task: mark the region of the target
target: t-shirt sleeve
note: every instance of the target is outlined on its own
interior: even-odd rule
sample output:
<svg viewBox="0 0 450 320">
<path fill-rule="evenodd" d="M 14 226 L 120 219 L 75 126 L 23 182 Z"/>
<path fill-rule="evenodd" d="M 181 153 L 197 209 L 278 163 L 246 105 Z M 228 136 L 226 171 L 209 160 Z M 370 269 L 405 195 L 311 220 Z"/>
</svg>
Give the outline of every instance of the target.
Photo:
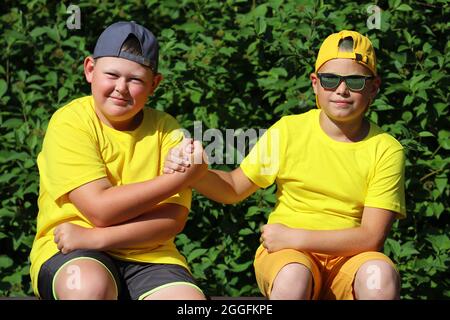
<svg viewBox="0 0 450 320">
<path fill-rule="evenodd" d="M 105 165 L 101 157 L 98 145 L 89 129 L 74 115 L 71 117 L 66 115 L 59 115 L 50 121 L 43 143 L 43 147 L 38 159 L 39 168 L 41 180 L 49 194 L 55 201 L 63 195 L 80 186 L 94 180 L 107 176 Z"/>
<path fill-rule="evenodd" d="M 282 120 L 280 120 L 267 130 L 254 146 L 246 157 L 245 157 L 240 166 L 245 175 L 254 183 L 260 187 L 265 188 L 273 184 L 279 172 L 283 159 L 286 141 L 284 139 L 285 136 L 282 132 L 283 129 Z"/>
<path fill-rule="evenodd" d="M 161 136 L 161 145 L 160 160 L 159 175 L 162 175 L 164 166 L 165 159 L 169 151 L 176 146 L 183 140 L 184 136 L 183 132 L 180 128 L 179 124 L 174 118 L 169 115 L 165 115 L 161 124 L 160 130 Z M 162 203 L 171 203 L 180 205 L 190 209 L 191 203 L 192 193 L 192 189 L 185 189 L 161 202 Z"/>
<path fill-rule="evenodd" d="M 373 177 L 369 182 L 367 195 L 365 201 L 365 206 L 380 208 L 393 211 L 397 213 L 397 218 L 403 218 L 406 216 L 404 182 L 404 171 L 405 155 L 403 149 L 400 149 L 385 157 L 378 162 Z"/>
</svg>

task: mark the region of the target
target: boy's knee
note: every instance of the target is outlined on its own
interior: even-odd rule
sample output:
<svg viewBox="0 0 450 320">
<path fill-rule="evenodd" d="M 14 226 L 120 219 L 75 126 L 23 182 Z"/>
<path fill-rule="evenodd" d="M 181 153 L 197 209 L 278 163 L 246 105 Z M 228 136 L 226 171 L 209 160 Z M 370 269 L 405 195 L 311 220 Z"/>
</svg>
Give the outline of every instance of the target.
<svg viewBox="0 0 450 320">
<path fill-rule="evenodd" d="M 305 265 L 298 263 L 290 263 L 282 268 L 278 273 L 274 281 L 270 295 L 270 299 L 299 300 L 310 299 L 313 285 L 313 278 L 309 269 Z"/>
<path fill-rule="evenodd" d="M 57 275 L 55 281 L 55 285 L 54 289 L 57 298 L 65 300 L 68 299 L 91 300 L 110 300 L 117 299 L 117 290 L 115 282 L 107 269 L 102 265 L 96 261 L 80 259 L 63 267 Z"/>
<path fill-rule="evenodd" d="M 356 299 L 385 300 L 399 299 L 400 283 L 400 279 L 399 275 L 393 266 L 384 261 L 378 260 L 373 260 L 365 263 L 360 267 L 355 277 L 354 288 Z"/>
<path fill-rule="evenodd" d="M 144 300 L 206 300 L 206 298 L 200 290 L 189 285 L 177 285 L 175 286 L 170 286 L 159 290 L 145 297 Z"/>
</svg>

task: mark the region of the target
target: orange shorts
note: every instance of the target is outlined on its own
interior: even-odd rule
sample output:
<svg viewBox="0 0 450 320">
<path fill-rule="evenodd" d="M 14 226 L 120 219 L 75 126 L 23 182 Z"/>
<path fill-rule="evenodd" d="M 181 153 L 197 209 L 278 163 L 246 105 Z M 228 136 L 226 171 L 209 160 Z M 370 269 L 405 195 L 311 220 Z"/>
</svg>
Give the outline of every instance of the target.
<svg viewBox="0 0 450 320">
<path fill-rule="evenodd" d="M 261 245 L 257 250 L 254 261 L 255 275 L 259 288 L 265 297 L 269 297 L 273 283 L 279 271 L 286 265 L 292 263 L 299 263 L 307 267 L 311 272 L 313 279 L 313 299 L 338 300 L 354 300 L 353 283 L 358 269 L 366 262 L 370 260 L 380 260 L 385 261 L 390 264 L 397 270 L 394 263 L 385 254 L 378 252 L 365 252 L 352 256 L 346 257 L 334 256 L 323 254 L 303 252 L 292 249 L 285 249 L 275 252 L 269 254 L 265 248 Z"/>
</svg>

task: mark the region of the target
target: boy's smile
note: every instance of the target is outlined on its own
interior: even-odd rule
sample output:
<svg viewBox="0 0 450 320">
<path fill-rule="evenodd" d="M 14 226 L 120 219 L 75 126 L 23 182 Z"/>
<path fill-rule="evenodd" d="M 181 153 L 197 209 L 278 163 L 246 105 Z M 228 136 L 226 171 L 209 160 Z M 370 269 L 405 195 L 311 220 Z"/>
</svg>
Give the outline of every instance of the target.
<svg viewBox="0 0 450 320">
<path fill-rule="evenodd" d="M 134 130 L 139 124 L 134 121 L 140 117 L 136 117 L 143 108 L 148 98 L 154 91 L 158 85 L 162 76 L 158 74 L 154 75 L 151 70 L 135 62 L 126 59 L 114 57 L 105 57 L 99 58 L 95 61 L 89 56 L 85 61 L 85 72 L 87 81 L 91 84 L 92 93 L 95 102 L 96 112 L 101 121 L 107 125 L 118 130 Z"/>
</svg>

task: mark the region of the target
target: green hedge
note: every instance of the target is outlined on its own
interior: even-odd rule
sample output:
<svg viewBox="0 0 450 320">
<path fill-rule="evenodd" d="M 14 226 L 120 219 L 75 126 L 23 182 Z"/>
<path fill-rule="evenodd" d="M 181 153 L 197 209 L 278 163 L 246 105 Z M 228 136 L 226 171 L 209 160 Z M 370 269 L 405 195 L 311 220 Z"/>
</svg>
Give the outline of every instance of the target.
<svg viewBox="0 0 450 320">
<path fill-rule="evenodd" d="M 83 76 L 82 60 L 93 48 L 96 38 L 107 25 L 118 20 L 133 19 L 149 27 L 160 38 L 161 48 L 160 70 L 165 79 L 148 105 L 175 115 L 184 128 L 192 130 L 194 121 L 202 121 L 204 130 L 212 128 L 226 129 L 267 128 L 283 115 L 303 112 L 314 107 L 314 97 L 309 80 L 319 45 L 328 34 L 345 28 L 357 30 L 370 37 L 377 51 L 382 88 L 370 111 L 369 117 L 401 141 L 407 151 L 406 183 L 408 218 L 395 223 L 384 250 L 398 264 L 402 277 L 402 297 L 408 299 L 446 299 L 450 298 L 449 255 L 449 188 L 448 183 L 450 138 L 448 113 L 449 83 L 448 1 L 379 1 L 377 5 L 382 9 L 380 29 L 367 29 L 368 5 L 353 1 L 256 1 L 147 0 L 119 1 L 77 1 L 81 14 L 81 29 L 68 29 L 66 24 L 70 15 L 65 5 L 43 0 L 5 1 L 1 5 L 0 25 L 2 56 L 0 67 L 0 295 L 18 296 L 31 294 L 28 256 L 34 236 L 39 181 L 36 160 L 49 118 L 57 108 L 72 99 L 90 93 Z M 219 205 L 195 193 L 189 223 L 176 242 L 187 258 L 200 285 L 208 295 L 244 296 L 259 295 L 253 272 L 253 256 L 258 244 L 259 230 L 275 202 L 275 187 L 259 191 L 243 203 L 231 206 Z M 237 165 L 223 165 L 216 167 L 230 170 Z"/>
</svg>

